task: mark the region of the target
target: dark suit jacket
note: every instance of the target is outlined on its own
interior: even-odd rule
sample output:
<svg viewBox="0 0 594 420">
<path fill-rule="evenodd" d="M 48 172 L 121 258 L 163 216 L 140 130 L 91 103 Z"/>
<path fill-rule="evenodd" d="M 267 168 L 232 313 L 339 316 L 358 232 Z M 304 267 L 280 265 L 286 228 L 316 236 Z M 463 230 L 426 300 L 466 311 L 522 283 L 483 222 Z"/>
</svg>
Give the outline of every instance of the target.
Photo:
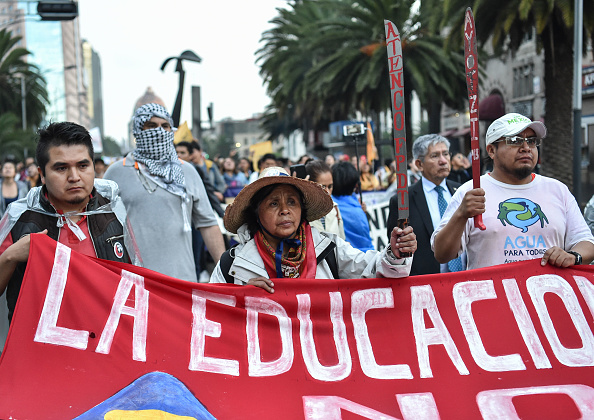
<svg viewBox="0 0 594 420">
<path fill-rule="evenodd" d="M 435 258 L 430 243 L 430 239 L 434 229 L 423 188 L 422 181 L 418 181 L 409 188 L 409 225 L 412 226 L 417 238 L 417 250 L 414 255 L 410 275 L 416 275 L 438 273 L 440 272 L 440 264 Z M 388 242 L 394 226 L 396 228 L 399 217 L 396 194 L 390 200 L 389 214 L 387 222 L 387 226 Z M 460 184 L 454 181 L 446 180 L 446 184 L 452 196 Z"/>
</svg>

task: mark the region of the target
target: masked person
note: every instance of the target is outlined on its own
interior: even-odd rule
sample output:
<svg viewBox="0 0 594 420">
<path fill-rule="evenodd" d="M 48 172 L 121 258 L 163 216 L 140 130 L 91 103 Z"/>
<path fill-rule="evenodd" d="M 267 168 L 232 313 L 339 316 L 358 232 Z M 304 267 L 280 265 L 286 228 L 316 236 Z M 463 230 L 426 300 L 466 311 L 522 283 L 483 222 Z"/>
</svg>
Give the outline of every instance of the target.
<svg viewBox="0 0 594 420">
<path fill-rule="evenodd" d="M 145 267 L 176 278 L 197 282 L 192 243 L 192 224 L 201 232 L 207 247 L 216 263 L 225 249 L 224 241 L 201 179 L 195 169 L 189 164 L 179 159 L 174 146 L 174 136 L 171 116 L 162 106 L 153 103 L 141 106 L 135 113 L 133 119 L 133 131 L 136 141 L 137 148 L 126 156 L 123 161 L 112 164 L 106 172 L 104 178 L 116 181 L 120 188 L 122 200 L 125 204 Z"/>
</svg>

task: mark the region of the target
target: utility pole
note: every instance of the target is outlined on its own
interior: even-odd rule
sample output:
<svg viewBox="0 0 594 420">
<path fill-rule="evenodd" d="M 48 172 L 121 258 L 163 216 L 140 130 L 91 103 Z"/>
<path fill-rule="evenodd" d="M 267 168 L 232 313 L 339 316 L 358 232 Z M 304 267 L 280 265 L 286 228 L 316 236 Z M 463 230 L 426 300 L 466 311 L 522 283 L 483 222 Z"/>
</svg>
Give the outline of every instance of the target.
<svg viewBox="0 0 594 420">
<path fill-rule="evenodd" d="M 582 158 L 581 154 L 582 136 L 581 118 L 582 104 L 582 45 L 583 35 L 582 31 L 583 27 L 583 0 L 575 0 L 574 11 L 574 78 L 573 101 L 573 192 L 577 202 L 581 207 L 581 166 Z"/>
</svg>

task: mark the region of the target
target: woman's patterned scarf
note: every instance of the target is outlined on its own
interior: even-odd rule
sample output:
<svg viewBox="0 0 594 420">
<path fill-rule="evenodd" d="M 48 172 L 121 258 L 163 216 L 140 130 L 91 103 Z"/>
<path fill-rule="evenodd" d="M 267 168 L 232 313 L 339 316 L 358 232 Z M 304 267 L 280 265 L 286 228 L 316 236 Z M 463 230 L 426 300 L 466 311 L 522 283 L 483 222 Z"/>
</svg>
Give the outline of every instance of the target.
<svg viewBox="0 0 594 420">
<path fill-rule="evenodd" d="M 289 246 L 289 250 L 285 257 L 281 253 L 280 260 L 280 269 L 283 277 L 292 278 L 301 277 L 306 266 L 305 261 L 307 253 L 307 245 L 305 223 L 303 221 L 297 230 L 295 237 L 289 240 L 285 239 L 284 243 Z M 263 235 L 262 231 L 258 231 L 256 235 L 256 242 L 258 249 L 268 271 L 271 278 L 275 277 L 280 278 L 279 274 L 276 269 L 275 264 L 278 252 L 282 253 L 282 249 L 276 249 L 272 247 Z"/>
</svg>

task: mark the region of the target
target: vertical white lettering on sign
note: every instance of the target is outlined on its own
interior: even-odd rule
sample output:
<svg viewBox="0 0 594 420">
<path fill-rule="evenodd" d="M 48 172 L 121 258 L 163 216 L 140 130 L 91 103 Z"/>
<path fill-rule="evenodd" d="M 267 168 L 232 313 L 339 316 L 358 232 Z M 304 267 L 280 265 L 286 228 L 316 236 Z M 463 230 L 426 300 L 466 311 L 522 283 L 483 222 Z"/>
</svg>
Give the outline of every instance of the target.
<svg viewBox="0 0 594 420">
<path fill-rule="evenodd" d="M 504 279 L 502 281 L 509 305 L 511 309 L 521 334 L 531 356 L 537 369 L 550 369 L 552 366 L 548 358 L 536 331 L 525 304 L 521 296 L 516 279 Z"/>
<path fill-rule="evenodd" d="M 594 337 L 573 290 L 567 281 L 561 277 L 556 275 L 545 274 L 531 277 L 526 281 L 527 288 L 533 302 L 544 331 L 555 355 L 562 364 L 573 367 L 594 365 Z M 569 314 L 582 342 L 582 348 L 567 348 L 560 341 L 545 303 L 544 298 L 545 293 L 553 293 L 560 297 Z"/>
<path fill-rule="evenodd" d="M 432 393 L 412 393 L 410 394 L 397 394 L 396 397 L 404 420 L 439 420 L 440 418 L 438 410 L 434 399 Z"/>
<path fill-rule="evenodd" d="M 287 315 L 285 309 L 279 304 L 267 298 L 245 297 L 245 307 L 247 311 L 247 321 L 246 326 L 248 354 L 248 374 L 253 377 L 270 376 L 278 375 L 288 371 L 291 367 L 294 359 L 294 352 L 292 338 L 292 325 L 291 320 Z M 258 329 L 258 313 L 266 314 L 274 316 L 278 318 L 282 350 L 280 357 L 276 360 L 264 362 L 261 359 L 260 343 Z"/>
<path fill-rule="evenodd" d="M 580 276 L 573 276 L 580 291 L 593 317 L 594 317 L 594 286 L 589 280 L 584 277 Z"/>
<path fill-rule="evenodd" d="M 496 299 L 497 297 L 492 280 L 485 280 L 481 281 L 471 281 L 454 284 L 453 295 L 456 308 L 464 334 L 468 342 L 470 351 L 475 361 L 479 367 L 487 371 L 493 372 L 525 370 L 526 368 L 519 354 L 513 354 L 498 356 L 492 356 L 488 354 L 485 348 L 472 313 L 471 307 L 473 302 L 483 300 Z"/>
<path fill-rule="evenodd" d="M 309 372 L 313 378 L 322 381 L 339 381 L 345 378 L 350 374 L 352 367 L 352 361 L 348 345 L 345 323 L 343 317 L 343 304 L 340 292 L 330 292 L 330 320 L 332 324 L 334 341 L 339 363 L 333 366 L 323 366 L 319 361 L 317 354 L 316 347 L 313 335 L 313 327 L 310 315 L 311 303 L 309 294 L 297 294 L 298 306 L 297 316 L 300 322 L 300 336 L 302 352 L 305 364 Z"/>
<path fill-rule="evenodd" d="M 568 385 L 548 386 L 541 386 L 521 388 L 505 389 L 482 391 L 477 396 L 477 404 L 484 420 L 497 420 L 501 419 L 512 420 L 521 420 L 513 404 L 513 398 L 526 395 L 555 394 L 564 394 L 569 396 L 574 402 L 582 415 L 581 419 L 590 419 L 594 418 L 594 388 L 580 384 L 572 384 Z"/>
<path fill-rule="evenodd" d="M 430 285 L 411 286 L 411 310 L 414 333 L 421 378 L 429 378 L 433 377 L 432 370 L 430 365 L 428 349 L 430 345 L 443 345 L 454 365 L 461 375 L 469 375 L 469 371 L 465 365 L 457 348 L 439 312 L 432 289 Z M 425 323 L 424 316 L 426 310 L 434 326 L 433 328 L 427 328 Z"/>
<path fill-rule="evenodd" d="M 144 277 L 126 270 L 122 270 L 121 278 L 114 299 L 110 314 L 102 333 L 96 351 L 98 353 L 109 354 L 115 333 L 119 325 L 120 319 L 122 315 L 128 315 L 133 317 L 133 360 L 146 362 L 146 344 L 148 320 L 149 298 L 149 293 L 144 287 Z M 130 295 L 132 287 L 135 287 L 134 296 L 135 296 L 134 307 L 125 306 L 127 300 Z"/>
<path fill-rule="evenodd" d="M 201 371 L 235 376 L 239 376 L 239 363 L 237 360 L 214 358 L 205 356 L 205 341 L 206 336 L 216 338 L 220 337 L 222 328 L 220 323 L 206 319 L 206 301 L 208 300 L 232 307 L 236 307 L 236 299 L 234 296 L 222 295 L 194 289 L 192 292 L 192 313 L 193 317 L 192 324 L 191 345 L 189 370 L 196 371 Z"/>
<path fill-rule="evenodd" d="M 303 396 L 304 416 L 304 420 L 342 420 L 341 410 L 352 413 L 365 418 L 373 420 L 399 420 L 397 418 L 384 414 L 373 409 L 359 404 L 341 397 L 333 396 Z"/>
<path fill-rule="evenodd" d="M 57 243 L 53 265 L 42 311 L 33 341 L 37 342 L 72 347 L 77 349 L 84 350 L 87 348 L 89 331 L 75 330 L 57 326 L 57 322 L 64 293 L 68 272 L 71 249 L 61 243 Z"/>
<path fill-rule="evenodd" d="M 405 364 L 387 365 L 380 365 L 376 362 L 371 342 L 369 338 L 367 325 L 365 321 L 365 315 L 369 310 L 379 308 L 394 308 L 394 302 L 392 288 L 377 289 L 372 289 L 358 290 L 352 294 L 351 314 L 358 353 L 362 370 L 366 376 L 376 379 L 413 379 L 413 375 L 409 366 Z"/>
</svg>

